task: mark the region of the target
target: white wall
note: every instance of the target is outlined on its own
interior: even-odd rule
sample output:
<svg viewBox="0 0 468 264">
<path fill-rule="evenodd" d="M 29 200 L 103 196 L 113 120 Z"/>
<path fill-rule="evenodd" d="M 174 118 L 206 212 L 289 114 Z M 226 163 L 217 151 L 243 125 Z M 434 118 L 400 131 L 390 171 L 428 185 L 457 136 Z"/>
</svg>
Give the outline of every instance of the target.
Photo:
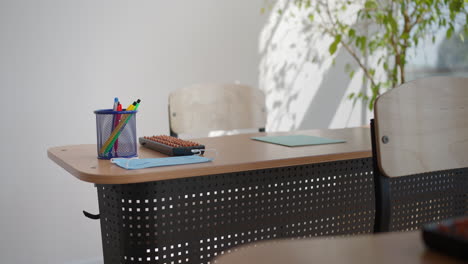
<svg viewBox="0 0 468 264">
<path fill-rule="evenodd" d="M 269 112 L 267 130 L 284 131 L 320 128 L 337 128 L 357 126 L 369 123 L 370 114 L 360 101 L 355 104 L 346 97 L 352 92 L 358 92 L 362 87 L 362 72 L 348 53 L 342 48 L 338 50 L 334 56 L 330 56 L 328 49 L 333 40 L 308 21 L 310 11 L 305 8 L 298 8 L 294 1 L 282 0 L 276 0 L 274 4 L 268 20 L 260 36 L 260 50 L 262 57 L 260 67 L 260 86 L 267 95 L 266 105 Z M 355 67 L 356 73 L 352 81 L 344 70 L 347 63 Z M 349 16 L 349 23 L 352 24 L 353 18 Z M 355 6 L 352 8 L 348 7 L 348 11 L 359 7 Z M 276 12 L 279 8 L 283 12 Z M 330 4 L 334 0 L 329 0 Z"/>
<path fill-rule="evenodd" d="M 188 84 L 206 81 L 230 82 L 235 81 L 256 86 L 258 82 L 258 68 L 260 57 L 257 50 L 259 34 L 267 16 L 259 14 L 264 1 L 225 1 L 211 0 L 189 1 L 162 1 L 86 0 L 76 1 L 54 0 L 1 0 L 0 8 L 0 84 L 3 113 L 0 141 L 1 145 L 0 222 L 0 263 L 99 263 L 102 257 L 99 222 L 85 219 L 81 213 L 82 208 L 97 213 L 96 191 L 92 184 L 79 181 L 49 160 L 46 155 L 47 148 L 61 145 L 95 143 L 95 118 L 92 110 L 110 107 L 116 95 L 126 104 L 137 98 L 142 99 L 137 125 L 139 135 L 168 134 L 167 98 L 170 91 Z"/>
</svg>

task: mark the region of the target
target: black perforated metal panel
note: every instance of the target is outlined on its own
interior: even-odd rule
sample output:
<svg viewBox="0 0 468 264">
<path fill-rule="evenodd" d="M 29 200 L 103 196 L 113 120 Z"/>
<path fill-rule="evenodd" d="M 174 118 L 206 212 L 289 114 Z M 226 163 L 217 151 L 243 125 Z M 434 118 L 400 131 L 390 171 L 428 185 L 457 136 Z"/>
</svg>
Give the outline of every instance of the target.
<svg viewBox="0 0 468 264">
<path fill-rule="evenodd" d="M 371 158 L 353 160 L 215 175 L 144 183 L 119 185 L 97 185 L 101 218 L 101 225 L 105 263 L 209 263 L 212 258 L 229 250 L 235 246 L 256 241 L 275 238 L 299 238 L 315 236 L 359 234 L 372 232 L 374 217 L 374 190 Z"/>
<path fill-rule="evenodd" d="M 449 218 L 457 216 L 468 215 L 468 169 L 459 169 L 437 172 L 433 172 L 415 175 L 389 179 L 391 213 L 390 220 L 390 231 L 398 231 L 420 229 L 425 223 L 437 222 Z"/>
</svg>

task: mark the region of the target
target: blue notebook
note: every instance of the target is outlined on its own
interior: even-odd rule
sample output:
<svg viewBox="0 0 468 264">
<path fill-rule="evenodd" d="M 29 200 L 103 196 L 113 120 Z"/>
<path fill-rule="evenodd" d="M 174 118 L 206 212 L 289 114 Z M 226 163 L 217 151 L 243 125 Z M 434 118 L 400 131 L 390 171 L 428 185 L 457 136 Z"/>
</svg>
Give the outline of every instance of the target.
<svg viewBox="0 0 468 264">
<path fill-rule="evenodd" d="M 292 147 L 298 146 L 317 145 L 329 144 L 342 143 L 346 142 L 345 140 L 337 139 L 332 139 L 320 137 L 304 135 L 288 135 L 284 136 L 274 136 L 256 137 L 252 137 L 252 139 L 269 143 L 275 144 Z"/>
</svg>

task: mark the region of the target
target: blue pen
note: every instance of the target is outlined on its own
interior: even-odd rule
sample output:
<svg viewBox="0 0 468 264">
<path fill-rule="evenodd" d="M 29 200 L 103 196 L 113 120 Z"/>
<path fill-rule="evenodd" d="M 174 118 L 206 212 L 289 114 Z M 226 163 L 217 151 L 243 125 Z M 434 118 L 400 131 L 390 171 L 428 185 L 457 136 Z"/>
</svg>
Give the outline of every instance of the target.
<svg viewBox="0 0 468 264">
<path fill-rule="evenodd" d="M 117 111 L 117 109 L 119 101 L 117 97 L 114 98 L 113 111 Z"/>
</svg>

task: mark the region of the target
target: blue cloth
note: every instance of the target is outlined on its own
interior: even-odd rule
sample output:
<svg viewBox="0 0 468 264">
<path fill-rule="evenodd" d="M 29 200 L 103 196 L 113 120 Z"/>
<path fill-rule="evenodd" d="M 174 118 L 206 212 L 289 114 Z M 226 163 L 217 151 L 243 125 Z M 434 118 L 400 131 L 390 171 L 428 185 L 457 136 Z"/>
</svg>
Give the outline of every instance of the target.
<svg viewBox="0 0 468 264">
<path fill-rule="evenodd" d="M 115 158 L 111 159 L 111 162 L 125 169 L 131 170 L 147 168 L 153 167 L 168 166 L 199 163 L 208 162 L 214 159 L 204 157 L 197 155 L 192 155 L 190 156 L 181 156 L 161 158 L 132 159 L 122 158 Z"/>
</svg>

